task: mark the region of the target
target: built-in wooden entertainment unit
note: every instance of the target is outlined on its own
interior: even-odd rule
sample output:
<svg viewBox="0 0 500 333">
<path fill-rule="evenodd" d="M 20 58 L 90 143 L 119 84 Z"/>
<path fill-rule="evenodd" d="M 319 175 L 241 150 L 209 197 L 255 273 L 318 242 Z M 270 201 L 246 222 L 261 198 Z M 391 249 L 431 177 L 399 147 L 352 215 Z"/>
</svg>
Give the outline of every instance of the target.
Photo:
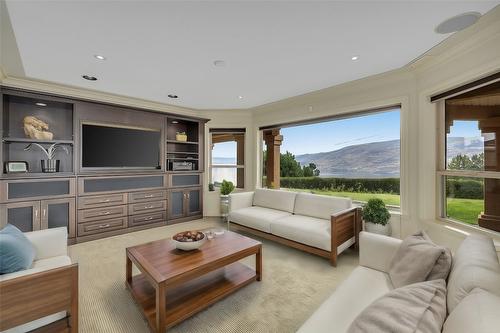
<svg viewBox="0 0 500 333">
<path fill-rule="evenodd" d="M 75 243 L 148 228 L 187 221 L 201 217 L 203 196 L 202 190 L 204 141 L 204 126 L 207 119 L 190 117 L 60 96 L 2 87 L 0 93 L 2 102 L 0 106 L 1 137 L 0 156 L 3 164 L 0 182 L 0 228 L 7 223 L 15 225 L 24 232 L 63 226 L 68 228 L 70 242 Z M 82 155 L 82 129 L 84 124 L 101 124 L 120 128 L 145 129 L 159 133 L 159 147 L 150 147 L 158 151 L 158 165 L 150 167 L 89 167 L 84 165 Z M 25 132 L 22 120 L 27 116 L 33 116 L 47 124 L 53 136 L 52 140 L 30 138 Z M 35 143 L 45 148 L 57 142 L 61 146 L 56 150 L 54 160 L 59 160 L 58 172 L 48 172 L 42 169 L 42 160 L 48 159 Z M 22 172 L 22 167 L 25 161 L 29 167 L 28 172 Z M 10 170 L 6 167 L 7 162 L 24 162 L 19 164 L 11 164 Z"/>
</svg>

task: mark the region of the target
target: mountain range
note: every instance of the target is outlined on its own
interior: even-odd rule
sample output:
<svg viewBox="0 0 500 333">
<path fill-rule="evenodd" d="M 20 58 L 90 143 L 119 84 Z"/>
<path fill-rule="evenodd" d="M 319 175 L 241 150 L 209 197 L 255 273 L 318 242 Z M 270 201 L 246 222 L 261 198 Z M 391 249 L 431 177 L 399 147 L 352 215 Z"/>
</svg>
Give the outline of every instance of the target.
<svg viewBox="0 0 500 333">
<path fill-rule="evenodd" d="M 400 177 L 400 140 L 386 141 L 369 143 L 349 146 L 333 151 L 309 154 L 295 155 L 296 160 L 303 165 L 314 163 L 320 171 L 320 176 L 327 176 L 347 178 L 377 178 Z M 447 142 L 448 160 L 459 154 L 471 155 L 478 154 L 483 152 L 483 142 L 481 138 L 450 137 Z"/>
</svg>

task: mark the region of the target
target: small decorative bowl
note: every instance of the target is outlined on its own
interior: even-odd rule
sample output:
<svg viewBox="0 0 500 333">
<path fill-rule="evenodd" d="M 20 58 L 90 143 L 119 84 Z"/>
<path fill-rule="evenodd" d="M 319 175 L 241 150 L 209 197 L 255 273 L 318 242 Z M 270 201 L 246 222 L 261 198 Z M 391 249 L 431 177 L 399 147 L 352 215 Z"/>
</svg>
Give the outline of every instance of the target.
<svg viewBox="0 0 500 333">
<path fill-rule="evenodd" d="M 186 232 L 181 232 L 173 236 L 172 239 L 177 249 L 188 251 L 199 249 L 207 239 L 206 235 L 202 232 L 198 231 L 184 231 Z"/>
</svg>

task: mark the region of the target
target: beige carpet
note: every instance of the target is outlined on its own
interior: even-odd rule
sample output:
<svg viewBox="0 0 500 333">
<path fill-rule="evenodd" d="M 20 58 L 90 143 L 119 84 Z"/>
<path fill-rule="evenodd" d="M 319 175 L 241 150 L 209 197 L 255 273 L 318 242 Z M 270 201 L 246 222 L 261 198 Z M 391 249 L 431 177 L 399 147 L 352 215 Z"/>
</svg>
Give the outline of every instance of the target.
<svg viewBox="0 0 500 333">
<path fill-rule="evenodd" d="M 339 257 L 338 267 L 332 268 L 326 259 L 311 255 L 268 241 L 263 241 L 263 280 L 249 285 L 171 329 L 167 332 L 274 332 L 278 333 L 295 332 L 312 313 L 334 290 L 339 283 L 344 280 L 358 263 L 357 253 L 348 250 Z M 182 230 L 206 228 L 223 225 L 215 219 L 205 219 L 187 223 L 157 228 L 70 246 L 70 253 L 73 260 L 79 263 L 80 299 L 80 333 L 149 332 L 147 325 L 140 312 L 124 285 L 125 269 L 125 248 L 134 245 L 158 239 L 166 238 Z M 254 257 L 242 261 L 254 268 Z"/>
</svg>

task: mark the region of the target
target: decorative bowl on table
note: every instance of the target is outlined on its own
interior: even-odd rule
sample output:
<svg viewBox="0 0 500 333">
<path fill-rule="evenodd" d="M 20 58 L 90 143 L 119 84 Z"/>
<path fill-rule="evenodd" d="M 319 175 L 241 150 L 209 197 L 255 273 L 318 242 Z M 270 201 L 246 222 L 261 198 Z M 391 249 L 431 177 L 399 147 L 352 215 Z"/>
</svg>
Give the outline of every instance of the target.
<svg viewBox="0 0 500 333">
<path fill-rule="evenodd" d="M 199 249 L 206 240 L 206 236 L 203 232 L 199 231 L 185 231 L 176 234 L 172 237 L 172 241 L 173 241 L 177 249 L 188 251 Z"/>
</svg>

